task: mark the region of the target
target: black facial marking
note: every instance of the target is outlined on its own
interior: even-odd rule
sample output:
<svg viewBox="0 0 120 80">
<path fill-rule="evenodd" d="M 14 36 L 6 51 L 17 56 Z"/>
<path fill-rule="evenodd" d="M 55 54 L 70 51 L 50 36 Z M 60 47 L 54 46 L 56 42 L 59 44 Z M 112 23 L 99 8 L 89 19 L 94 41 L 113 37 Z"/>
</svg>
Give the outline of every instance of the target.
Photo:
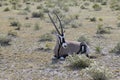
<svg viewBox="0 0 120 80">
<path fill-rule="evenodd" d="M 61 45 L 64 43 L 66 43 L 65 40 L 65 38 L 63 36 L 59 35 L 58 38 Z"/>
<path fill-rule="evenodd" d="M 62 42 L 65 43 L 65 39 L 63 38 L 62 37 Z"/>
</svg>

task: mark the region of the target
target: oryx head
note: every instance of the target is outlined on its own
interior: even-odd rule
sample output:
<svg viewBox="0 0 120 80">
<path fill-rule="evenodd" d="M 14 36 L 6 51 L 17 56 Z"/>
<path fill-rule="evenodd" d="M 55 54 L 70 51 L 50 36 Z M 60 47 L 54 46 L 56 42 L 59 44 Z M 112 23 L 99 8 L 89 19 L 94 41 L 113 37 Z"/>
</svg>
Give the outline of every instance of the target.
<svg viewBox="0 0 120 80">
<path fill-rule="evenodd" d="M 55 28 L 57 32 L 57 37 L 59 42 L 59 46 L 60 45 L 64 48 L 68 47 L 67 46 L 67 42 L 66 44 L 64 33 L 63 30 L 63 26 L 59 17 L 56 13 L 54 13 L 56 16 L 60 24 L 61 32 L 59 31 L 55 23 L 49 13 L 48 14 L 48 15 Z"/>
</svg>

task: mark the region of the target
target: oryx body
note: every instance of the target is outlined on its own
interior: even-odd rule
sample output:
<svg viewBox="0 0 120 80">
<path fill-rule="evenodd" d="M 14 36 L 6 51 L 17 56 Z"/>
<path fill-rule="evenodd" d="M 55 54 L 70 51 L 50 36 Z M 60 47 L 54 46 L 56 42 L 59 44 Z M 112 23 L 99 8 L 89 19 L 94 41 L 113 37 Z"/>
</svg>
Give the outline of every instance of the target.
<svg viewBox="0 0 120 80">
<path fill-rule="evenodd" d="M 57 40 L 56 45 L 54 48 L 54 53 L 55 57 L 62 58 L 60 57 L 64 57 L 65 59 L 65 57 L 74 53 L 79 54 L 79 53 L 82 54 L 86 54 L 87 58 L 89 55 L 88 54 L 90 53 L 90 49 L 88 45 L 87 44 L 83 44 L 87 47 L 86 48 L 84 47 L 82 48 L 81 44 L 80 46 L 81 42 L 70 41 L 66 41 L 67 47 L 65 48 L 61 46 L 62 47 L 60 47 L 58 42 Z M 59 46 L 60 48 L 59 52 L 59 56 L 58 57 L 58 52 Z M 86 50 L 85 51 L 85 49 L 86 49 Z"/>
<path fill-rule="evenodd" d="M 61 21 L 59 17 L 58 18 L 57 14 L 54 13 L 59 21 L 60 22 L 61 32 L 59 31 L 55 23 L 49 13 L 48 14 L 49 16 L 51 21 L 52 21 L 53 24 L 57 32 L 56 37 L 57 37 L 56 44 L 54 50 L 54 58 L 58 59 L 60 59 L 58 58 L 63 59 L 67 56 L 74 53 L 79 54 L 80 53 L 82 53 L 80 54 L 85 53 L 88 58 L 90 56 L 88 55 L 90 50 L 89 46 L 85 43 L 87 42 L 83 42 L 71 41 L 66 41 L 64 35 Z"/>
</svg>

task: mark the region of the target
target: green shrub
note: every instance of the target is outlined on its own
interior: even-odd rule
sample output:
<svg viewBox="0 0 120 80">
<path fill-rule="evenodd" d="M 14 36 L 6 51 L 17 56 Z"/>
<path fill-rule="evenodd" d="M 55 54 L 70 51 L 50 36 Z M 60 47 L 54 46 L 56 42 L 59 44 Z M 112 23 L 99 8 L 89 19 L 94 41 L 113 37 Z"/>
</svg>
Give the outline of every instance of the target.
<svg viewBox="0 0 120 80">
<path fill-rule="evenodd" d="M 113 10 L 120 10 L 120 5 L 116 3 L 117 4 L 111 4 L 110 8 Z"/>
<path fill-rule="evenodd" d="M 30 7 L 28 6 L 23 10 L 30 12 Z"/>
<path fill-rule="evenodd" d="M 51 50 L 52 50 L 53 44 L 49 43 L 46 43 L 45 48 L 46 51 Z"/>
<path fill-rule="evenodd" d="M 43 11 L 46 13 L 50 12 L 49 11 L 49 9 L 47 8 L 43 8 Z"/>
<path fill-rule="evenodd" d="M 107 2 L 103 1 L 105 2 L 101 2 L 101 5 L 107 5 Z"/>
<path fill-rule="evenodd" d="M 40 28 L 39 24 L 37 22 L 34 26 L 34 30 L 39 30 Z"/>
<path fill-rule="evenodd" d="M 2 4 L 0 2 L 0 7 L 2 7 Z"/>
<path fill-rule="evenodd" d="M 68 6 L 64 6 L 63 9 L 66 13 L 67 12 L 69 11 L 69 7 Z"/>
<path fill-rule="evenodd" d="M 105 67 L 101 67 L 95 64 L 96 65 L 92 65 L 88 70 L 88 72 L 93 79 L 94 80 L 109 80 L 110 75 L 109 70 L 108 71 Z"/>
<path fill-rule="evenodd" d="M 43 9 L 43 5 L 42 4 L 38 6 L 37 5 L 37 9 Z"/>
<path fill-rule="evenodd" d="M 118 24 L 117 22 L 117 27 L 120 27 L 120 21 Z"/>
<path fill-rule="evenodd" d="M 48 3 L 47 2 L 46 7 L 51 8 L 55 7 L 55 4 L 53 3 Z"/>
<path fill-rule="evenodd" d="M 102 53 L 102 48 L 100 46 L 96 46 L 95 49 L 95 51 L 97 54 Z"/>
<path fill-rule="evenodd" d="M 55 34 L 56 32 L 57 31 L 53 29 L 52 31 L 51 29 L 51 34 Z"/>
<path fill-rule="evenodd" d="M 21 11 L 16 14 L 20 15 L 25 15 L 29 14 L 25 11 Z"/>
<path fill-rule="evenodd" d="M 10 11 L 10 10 L 7 6 L 4 10 L 6 13 L 6 11 Z"/>
<path fill-rule="evenodd" d="M 11 36 L 16 37 L 17 36 L 17 32 L 11 30 L 9 31 L 8 32 L 8 36 Z"/>
<path fill-rule="evenodd" d="M 40 12 L 33 12 L 32 15 L 33 18 L 44 18 L 44 12 L 42 11 L 38 11 Z"/>
<path fill-rule="evenodd" d="M 77 22 L 75 22 L 71 24 L 71 27 L 74 28 L 78 28 L 79 26 Z"/>
<path fill-rule="evenodd" d="M 53 39 L 52 35 L 48 33 L 45 34 L 41 36 L 39 41 L 52 41 Z"/>
<path fill-rule="evenodd" d="M 110 34 L 110 29 L 105 27 L 102 26 L 104 25 L 98 25 L 97 30 L 97 32 L 95 33 L 100 34 Z"/>
<path fill-rule="evenodd" d="M 25 23 L 24 26 L 28 28 L 32 26 L 32 24 L 30 23 Z"/>
<path fill-rule="evenodd" d="M 90 64 L 92 61 L 88 58 L 87 57 L 75 54 L 68 56 L 67 59 L 66 59 L 69 64 L 69 67 L 73 69 L 82 69 L 90 66 Z"/>
<path fill-rule="evenodd" d="M 80 7 L 81 9 L 85 9 L 87 8 L 83 5 L 81 5 Z"/>
<path fill-rule="evenodd" d="M 94 18 L 90 18 L 91 23 L 92 22 L 95 22 L 96 21 L 96 17 L 92 17 Z"/>
<path fill-rule="evenodd" d="M 18 21 L 12 21 L 10 24 L 10 26 L 19 27 L 21 26 L 20 22 Z"/>
<path fill-rule="evenodd" d="M 77 13 L 75 16 L 75 19 L 79 19 L 79 15 Z"/>
<path fill-rule="evenodd" d="M 98 4 L 95 4 L 92 6 L 95 11 L 99 11 L 103 8 Z"/>
<path fill-rule="evenodd" d="M 6 35 L 0 35 L 0 45 L 3 46 L 9 45 L 9 42 L 12 40 Z"/>
<path fill-rule="evenodd" d="M 103 19 L 101 18 L 99 18 L 99 21 L 103 21 Z"/>
<path fill-rule="evenodd" d="M 61 13 L 60 9 L 58 8 L 54 8 L 53 10 L 53 14 L 54 13 L 58 14 Z"/>
<path fill-rule="evenodd" d="M 115 48 L 110 51 L 110 52 L 117 53 L 115 54 L 120 54 L 120 42 L 114 47 Z"/>
<path fill-rule="evenodd" d="M 89 40 L 89 39 L 82 35 L 82 36 L 79 37 L 77 41 L 82 42 L 86 42 L 88 45 L 90 41 Z"/>
</svg>

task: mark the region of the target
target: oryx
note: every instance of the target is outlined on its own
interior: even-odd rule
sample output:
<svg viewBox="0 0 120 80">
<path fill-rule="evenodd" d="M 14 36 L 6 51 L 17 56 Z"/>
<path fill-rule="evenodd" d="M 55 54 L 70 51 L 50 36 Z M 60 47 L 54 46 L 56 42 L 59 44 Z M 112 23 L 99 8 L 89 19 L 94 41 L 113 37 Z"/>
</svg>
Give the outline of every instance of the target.
<svg viewBox="0 0 120 80">
<path fill-rule="evenodd" d="M 57 36 L 56 44 L 54 48 L 54 58 L 52 59 L 65 59 L 65 57 L 69 55 L 74 53 L 78 54 L 81 53 L 81 54 L 85 53 L 88 58 L 90 56 L 88 55 L 90 50 L 89 46 L 85 43 L 87 42 L 83 42 L 71 41 L 67 41 L 66 42 L 65 37 L 63 29 L 63 26 L 59 17 L 56 13 L 54 13 L 58 20 L 60 25 L 61 31 L 59 31 L 54 21 L 50 15 L 48 12 L 48 15 L 55 28 L 57 32 L 56 36 Z"/>
</svg>

